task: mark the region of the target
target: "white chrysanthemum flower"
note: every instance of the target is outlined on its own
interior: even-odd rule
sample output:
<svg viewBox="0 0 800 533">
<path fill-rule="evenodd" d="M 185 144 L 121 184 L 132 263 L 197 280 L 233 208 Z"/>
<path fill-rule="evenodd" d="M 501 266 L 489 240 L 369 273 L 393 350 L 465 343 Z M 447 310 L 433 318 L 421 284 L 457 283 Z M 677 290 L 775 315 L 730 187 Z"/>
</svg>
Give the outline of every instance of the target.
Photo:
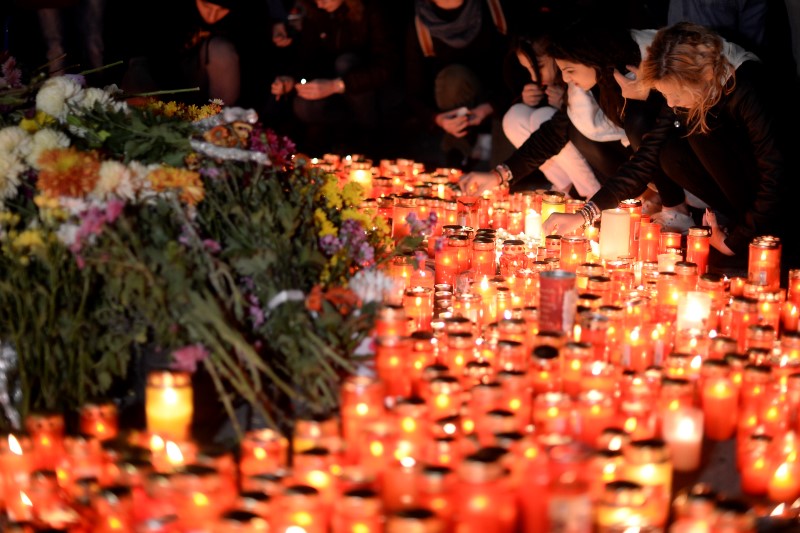
<svg viewBox="0 0 800 533">
<path fill-rule="evenodd" d="M 0 152 L 0 200 L 4 200 L 15 196 L 20 183 L 20 175 L 26 170 L 26 166 L 22 162 L 16 155 L 6 152 Z"/>
<path fill-rule="evenodd" d="M 132 161 L 128 166 L 130 173 L 131 184 L 134 194 L 139 194 L 144 188 L 149 186 L 147 179 L 148 174 L 151 172 L 151 167 L 145 165 L 138 161 Z"/>
<path fill-rule="evenodd" d="M 396 281 L 382 272 L 376 269 L 365 269 L 357 272 L 349 282 L 349 287 L 359 298 L 364 303 L 375 301 L 380 302 L 392 297 L 397 290 Z"/>
<path fill-rule="evenodd" d="M 63 119 L 66 115 L 68 111 L 68 104 L 79 104 L 83 97 L 83 89 L 78 83 L 69 77 L 63 76 L 47 79 L 39 91 L 36 97 L 36 108 L 39 110 L 59 119 Z"/>
<path fill-rule="evenodd" d="M 43 151 L 56 148 L 66 148 L 70 146 L 70 138 L 64 133 L 50 128 L 46 128 L 36 132 L 32 137 L 31 142 L 31 148 L 26 157 L 26 162 L 35 169 L 39 169 L 38 160 Z"/>
<path fill-rule="evenodd" d="M 89 209 L 92 203 L 84 199 L 64 196 L 60 196 L 59 199 L 59 206 L 68 212 L 71 216 L 77 216 Z"/>
<path fill-rule="evenodd" d="M 70 223 L 65 223 L 61 225 L 56 233 L 58 240 L 67 247 L 72 246 L 77 240 L 79 225 Z"/>
<path fill-rule="evenodd" d="M 0 153 L 11 153 L 23 159 L 30 150 L 31 142 L 30 135 L 20 127 L 15 126 L 0 129 Z"/>
<path fill-rule="evenodd" d="M 101 165 L 99 171 L 99 179 L 90 196 L 105 200 L 111 196 L 115 196 L 130 201 L 135 198 L 131 169 L 122 163 L 117 161 L 104 161 Z"/>
<path fill-rule="evenodd" d="M 83 91 L 83 97 L 80 103 L 80 107 L 89 110 L 93 108 L 97 102 L 105 106 L 106 106 L 114 101 L 113 97 L 108 93 L 102 89 L 91 87 Z"/>
</svg>

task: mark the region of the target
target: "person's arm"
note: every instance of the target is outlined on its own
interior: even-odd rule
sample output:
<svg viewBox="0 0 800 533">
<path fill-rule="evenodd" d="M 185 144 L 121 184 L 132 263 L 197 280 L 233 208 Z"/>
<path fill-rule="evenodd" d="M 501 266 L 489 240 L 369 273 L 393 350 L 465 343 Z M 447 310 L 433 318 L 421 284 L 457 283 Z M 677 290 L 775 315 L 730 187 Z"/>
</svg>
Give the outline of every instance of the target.
<svg viewBox="0 0 800 533">
<path fill-rule="evenodd" d="M 434 121 L 437 114 L 433 101 L 434 80 L 427 75 L 427 70 L 426 60 L 420 47 L 415 27 L 413 23 L 407 28 L 404 57 L 405 67 L 405 74 L 404 78 L 405 88 L 405 93 L 414 116 L 433 129 L 436 125 Z"/>
<path fill-rule="evenodd" d="M 540 167 L 546 161 L 551 157 L 559 153 L 568 142 L 569 119 L 565 110 L 559 110 L 552 117 L 541 125 L 504 163 L 510 170 L 512 177 L 509 182 L 513 183 L 525 178 Z"/>
</svg>

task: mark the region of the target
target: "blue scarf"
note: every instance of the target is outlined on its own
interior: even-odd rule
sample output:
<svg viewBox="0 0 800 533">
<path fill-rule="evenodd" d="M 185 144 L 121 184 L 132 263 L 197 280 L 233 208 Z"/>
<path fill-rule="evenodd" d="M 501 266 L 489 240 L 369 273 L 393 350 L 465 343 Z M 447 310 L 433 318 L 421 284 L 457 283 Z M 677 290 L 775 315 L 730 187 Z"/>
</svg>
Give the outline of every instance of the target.
<svg viewBox="0 0 800 533">
<path fill-rule="evenodd" d="M 453 20 L 446 20 L 440 14 L 442 10 L 436 7 L 431 0 L 416 0 L 415 10 L 417 15 L 430 32 L 432 37 L 441 41 L 453 48 L 464 48 L 472 42 L 481 30 L 483 12 L 481 6 L 481 0 L 465 0 L 458 15 Z"/>
</svg>

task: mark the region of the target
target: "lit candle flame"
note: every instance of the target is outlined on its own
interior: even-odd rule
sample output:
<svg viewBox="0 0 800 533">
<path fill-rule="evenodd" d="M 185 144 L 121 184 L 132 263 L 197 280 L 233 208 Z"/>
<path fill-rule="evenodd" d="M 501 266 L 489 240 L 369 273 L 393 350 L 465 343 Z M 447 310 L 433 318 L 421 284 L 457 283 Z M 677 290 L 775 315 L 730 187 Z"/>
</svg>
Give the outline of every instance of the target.
<svg viewBox="0 0 800 533">
<path fill-rule="evenodd" d="M 785 509 L 785 503 L 781 503 L 773 509 L 773 510 L 770 514 L 770 516 L 779 516 L 783 514 Z M 784 464 L 780 466 L 782 467 L 787 466 Z"/>
<path fill-rule="evenodd" d="M 184 460 L 184 456 L 179 446 L 175 442 L 171 441 L 167 441 L 165 447 L 167 458 L 171 465 L 177 465 L 182 464 Z"/>
<path fill-rule="evenodd" d="M 22 455 L 23 453 L 22 448 L 17 438 L 13 434 L 9 434 L 8 439 L 8 446 L 10 452 L 16 455 Z"/>
<path fill-rule="evenodd" d="M 20 491 L 20 499 L 24 506 L 31 507 L 34 505 L 30 499 L 24 491 Z"/>
</svg>

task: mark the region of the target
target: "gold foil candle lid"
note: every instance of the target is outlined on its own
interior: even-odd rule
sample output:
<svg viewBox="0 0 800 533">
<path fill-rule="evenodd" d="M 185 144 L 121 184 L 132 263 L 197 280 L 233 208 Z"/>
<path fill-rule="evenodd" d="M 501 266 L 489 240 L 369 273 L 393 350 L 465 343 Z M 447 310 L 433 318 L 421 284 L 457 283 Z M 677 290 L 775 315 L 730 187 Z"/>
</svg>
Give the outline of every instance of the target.
<svg viewBox="0 0 800 533">
<path fill-rule="evenodd" d="M 623 453 L 627 461 L 633 464 L 662 463 L 669 460 L 669 450 L 664 439 L 647 439 L 631 441 L 627 445 L 623 447 Z"/>
<path fill-rule="evenodd" d="M 464 458 L 458 470 L 460 479 L 465 482 L 473 484 L 487 483 L 498 479 L 504 475 L 505 471 L 500 462 L 501 458 L 509 451 L 499 447 L 484 447 Z"/>
<path fill-rule="evenodd" d="M 750 245 L 754 247 L 761 248 L 771 249 L 780 247 L 781 243 L 780 238 L 773 236 L 759 236 L 754 238 Z"/>
<path fill-rule="evenodd" d="M 603 498 L 604 504 L 609 505 L 623 507 L 638 507 L 644 504 L 646 500 L 646 496 L 642 485 L 630 481 L 622 480 L 617 480 L 606 484 Z"/>
<path fill-rule="evenodd" d="M 711 237 L 711 227 L 707 226 L 693 226 L 688 229 L 688 235 L 692 237 Z"/>
</svg>

